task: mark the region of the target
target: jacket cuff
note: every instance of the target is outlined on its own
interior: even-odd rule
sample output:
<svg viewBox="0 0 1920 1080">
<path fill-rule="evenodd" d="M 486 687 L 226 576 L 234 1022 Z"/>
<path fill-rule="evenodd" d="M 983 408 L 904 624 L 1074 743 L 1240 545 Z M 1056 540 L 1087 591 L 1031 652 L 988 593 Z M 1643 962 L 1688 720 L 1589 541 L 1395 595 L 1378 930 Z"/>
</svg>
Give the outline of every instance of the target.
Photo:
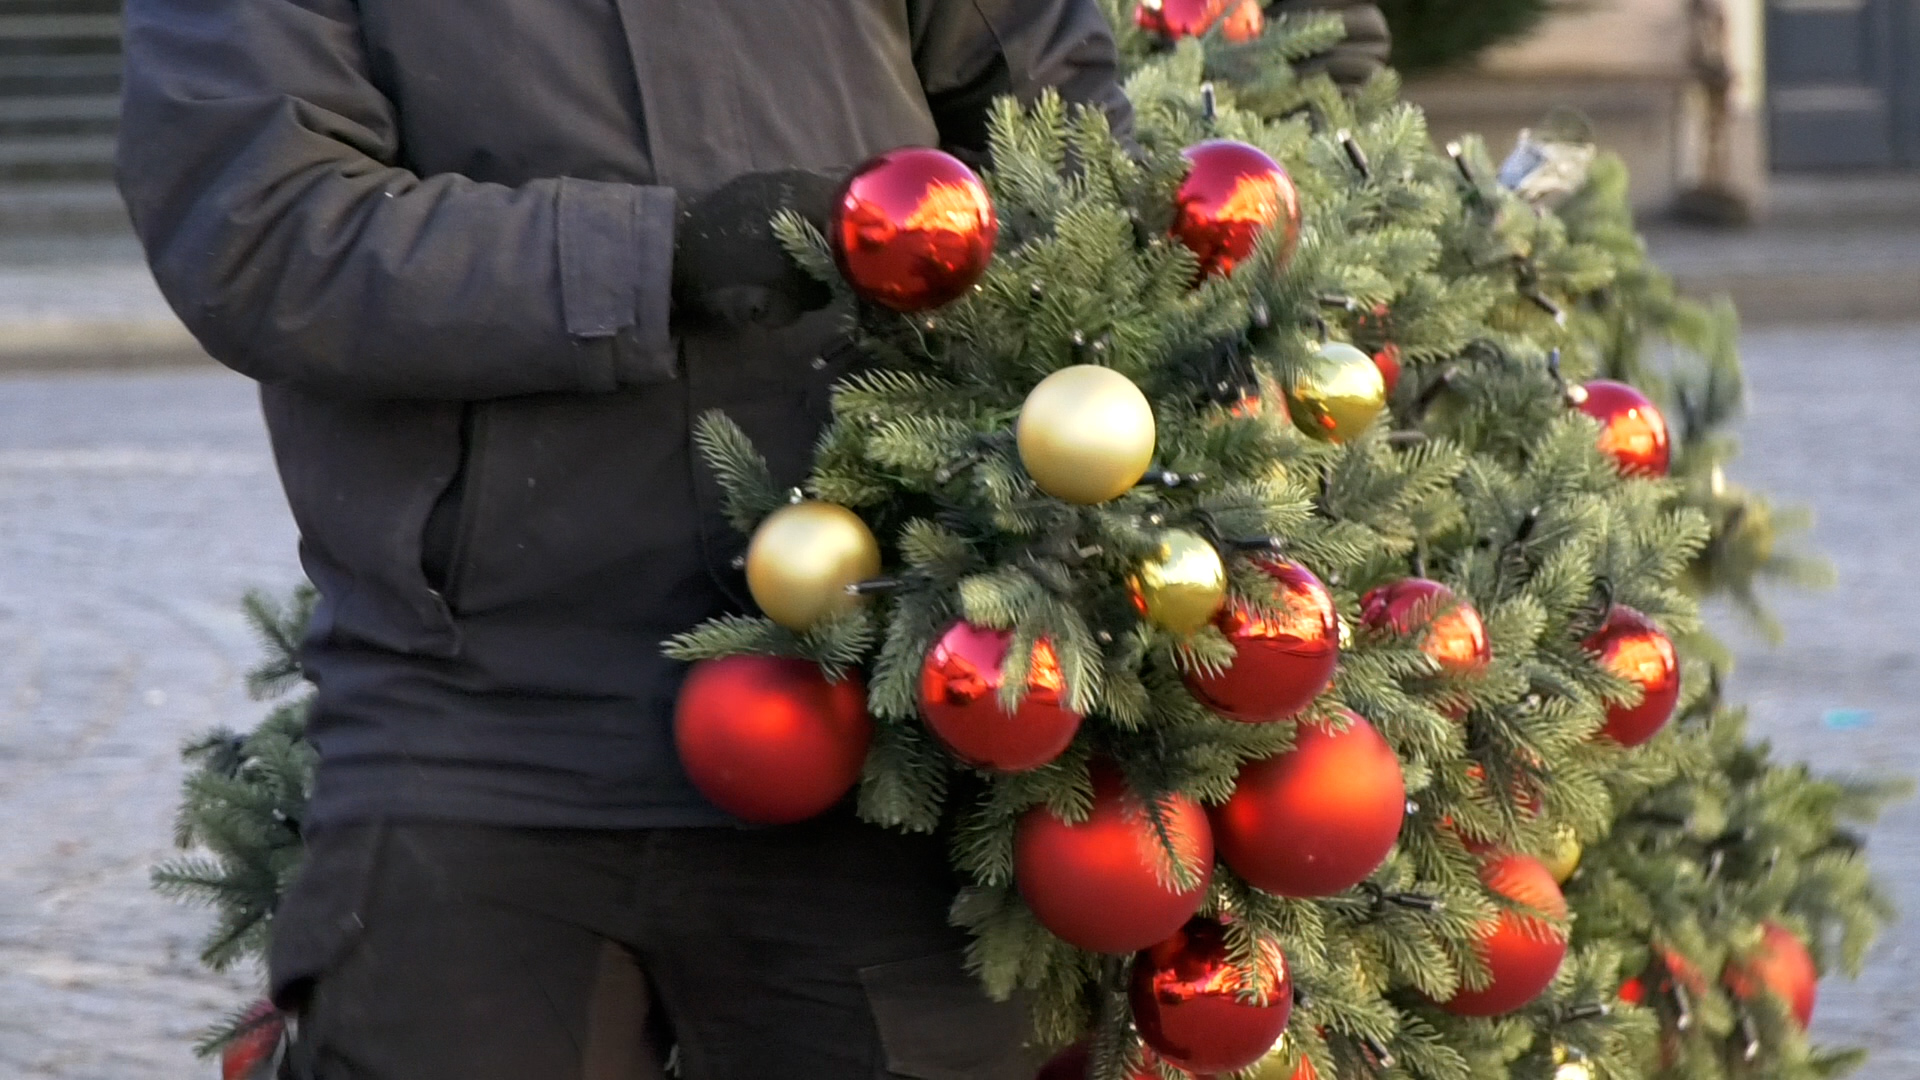
<svg viewBox="0 0 1920 1080">
<path fill-rule="evenodd" d="M 581 357 L 587 387 L 599 390 L 665 381 L 676 375 L 676 348 L 669 331 L 676 200 L 671 189 L 562 178 L 558 194 L 558 239 L 564 324 Z"/>
</svg>

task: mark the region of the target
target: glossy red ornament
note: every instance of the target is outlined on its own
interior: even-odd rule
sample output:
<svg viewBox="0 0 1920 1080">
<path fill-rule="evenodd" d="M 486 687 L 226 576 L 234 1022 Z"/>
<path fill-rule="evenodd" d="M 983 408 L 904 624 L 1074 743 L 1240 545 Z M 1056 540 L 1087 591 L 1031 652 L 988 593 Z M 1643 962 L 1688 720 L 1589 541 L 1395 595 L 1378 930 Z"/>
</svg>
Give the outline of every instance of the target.
<svg viewBox="0 0 1920 1080">
<path fill-rule="evenodd" d="M 1003 667 L 1014 634 L 959 622 L 945 632 L 924 660 L 920 683 L 920 707 L 927 724 L 956 757 L 971 765 L 1010 773 L 1034 769 L 1053 761 L 1069 746 L 1082 719 L 1064 704 L 1065 680 L 1052 644 L 1043 638 L 1034 643 L 1028 665 L 1025 696 L 1015 712 L 1004 711 L 997 697 L 1004 680 Z"/>
<path fill-rule="evenodd" d="M 262 1000 L 249 1007 L 240 1024 L 243 1032 L 221 1049 L 221 1080 L 269 1080 L 277 1067 L 281 1046 L 287 1031 L 284 1015 L 270 1001 Z"/>
<path fill-rule="evenodd" d="M 1748 1001 L 1764 992 L 1777 996 L 1787 1005 L 1803 1031 L 1809 1026 L 1815 1004 L 1818 974 L 1813 958 L 1804 943 L 1787 929 L 1773 922 L 1764 924 L 1760 947 L 1744 959 L 1730 963 L 1723 974 L 1723 982 L 1736 997 Z"/>
<path fill-rule="evenodd" d="M 805 820 L 826 811 L 846 795 L 860 775 L 871 737 L 863 687 L 855 675 L 830 684 L 816 665 L 806 660 L 752 656 L 735 656 L 696 663 L 682 688 L 676 708 L 675 737 L 681 761 L 693 785 L 716 806 L 750 823 L 785 824 Z"/>
<path fill-rule="evenodd" d="M 1265 30 L 1265 16 L 1260 0 L 1144 0 L 1135 7 L 1135 23 L 1143 30 L 1171 40 L 1203 36 L 1225 17 L 1221 27 L 1222 34 L 1229 42 L 1242 43 L 1259 37 Z"/>
<path fill-rule="evenodd" d="M 1459 1016 L 1488 1017 L 1505 1014 L 1526 1005 L 1546 989 L 1558 971 L 1568 946 L 1562 931 L 1539 917 L 1508 910 L 1481 926 L 1477 949 L 1490 968 L 1492 980 L 1483 990 L 1462 989 L 1440 1006 Z M 1569 913 L 1565 900 L 1550 871 L 1538 860 L 1525 854 L 1490 852 L 1482 856 L 1481 878 L 1494 893 L 1562 920 Z"/>
<path fill-rule="evenodd" d="M 830 240 L 839 269 L 854 291 L 867 300 L 901 312 L 921 312 L 952 302 L 974 286 L 986 272 L 998 234 L 998 219 L 985 185 L 967 165 L 942 151 L 910 146 L 883 154 L 857 168 L 844 186 L 831 216 Z"/>
<path fill-rule="evenodd" d="M 1236 649 L 1232 666 L 1215 675 L 1189 673 L 1185 678 L 1188 688 L 1203 704 L 1229 718 L 1254 723 L 1282 720 L 1303 711 L 1331 683 L 1339 658 L 1339 622 L 1331 594 L 1312 572 L 1298 563 L 1272 556 L 1258 556 L 1253 563 L 1272 583 L 1272 591 L 1264 599 L 1265 613 L 1236 598 L 1228 603 L 1214 622 Z"/>
<path fill-rule="evenodd" d="M 1221 27 L 1223 36 L 1228 42 L 1243 43 L 1254 40 L 1262 36 L 1266 28 L 1264 8 L 1261 0 L 1242 0 L 1236 5 L 1231 5 Z"/>
<path fill-rule="evenodd" d="M 1491 662 L 1491 647 L 1479 612 L 1443 584 L 1425 578 L 1408 578 L 1371 590 L 1362 599 L 1362 620 L 1369 627 L 1405 636 L 1423 633 L 1420 648 L 1446 672 L 1455 675 L 1475 674 Z"/>
<path fill-rule="evenodd" d="M 1616 460 L 1623 472 L 1629 475 L 1659 477 L 1667 475 L 1670 466 L 1671 444 L 1669 429 L 1663 414 L 1644 394 L 1630 385 L 1610 380 L 1594 380 L 1583 385 L 1573 395 L 1579 409 L 1602 424 L 1598 447 Z"/>
<path fill-rule="evenodd" d="M 1601 627 L 1583 643 L 1606 671 L 1639 685 L 1644 693 L 1639 705 L 1610 704 L 1601 734 L 1626 747 L 1638 746 L 1652 738 L 1671 718 L 1680 692 L 1680 670 L 1676 651 L 1669 637 L 1642 613 L 1621 605 L 1612 605 Z"/>
<path fill-rule="evenodd" d="M 1629 977 L 1622 984 L 1618 992 L 1619 999 L 1625 1003 L 1637 1006 L 1644 1004 L 1646 997 L 1644 982 L 1638 977 Z"/>
<path fill-rule="evenodd" d="M 1199 258 L 1201 276 L 1228 273 L 1253 253 L 1263 233 L 1277 225 L 1285 231 L 1277 265 L 1284 265 L 1298 241 L 1301 213 L 1298 191 L 1287 171 L 1264 152 L 1248 144 L 1226 140 L 1210 140 L 1182 151 L 1191 168 L 1176 194 L 1172 233 Z"/>
<path fill-rule="evenodd" d="M 1256 971 L 1237 968 L 1230 959 L 1225 927 L 1213 919 L 1195 918 L 1169 938 L 1142 952 L 1134 963 L 1129 998 L 1136 1027 L 1147 1046 L 1170 1064 L 1201 1074 L 1228 1073 L 1249 1067 L 1267 1055 L 1285 1030 L 1294 1000 L 1288 963 L 1276 944 L 1262 940 Z"/>
<path fill-rule="evenodd" d="M 1384 381 L 1387 395 L 1391 396 L 1396 389 L 1402 373 L 1401 350 L 1397 344 L 1388 342 L 1372 353 L 1372 358 Z"/>
<path fill-rule="evenodd" d="M 1173 885 L 1173 867 L 1149 820 L 1144 803 L 1112 768 L 1093 770 L 1093 804 L 1088 819 L 1075 825 L 1064 821 L 1043 804 L 1026 812 L 1015 829 L 1014 877 L 1022 897 L 1042 925 L 1066 942 L 1091 952 L 1130 954 L 1167 938 L 1190 918 L 1203 900 L 1213 865 L 1213 844 L 1205 812 L 1193 799 L 1177 794 L 1164 797 L 1160 804 L 1181 863 L 1193 874 L 1194 887 L 1180 892 Z"/>
<path fill-rule="evenodd" d="M 1293 750 L 1242 766 L 1231 798 L 1209 810 L 1216 847 L 1222 860 L 1246 881 L 1267 892 L 1290 897 L 1328 897 L 1358 884 L 1382 864 L 1396 842 L 1405 814 L 1406 795 L 1400 762 L 1390 744 L 1360 715 L 1341 710 L 1348 725 L 1344 732 L 1302 723 Z"/>
<path fill-rule="evenodd" d="M 1676 984 L 1683 987 L 1697 997 L 1707 992 L 1708 978 L 1698 967 L 1677 951 L 1663 946 L 1655 946 L 1654 951 L 1656 958 L 1652 973 L 1656 980 L 1656 985 L 1665 993 L 1672 993 Z"/>
</svg>

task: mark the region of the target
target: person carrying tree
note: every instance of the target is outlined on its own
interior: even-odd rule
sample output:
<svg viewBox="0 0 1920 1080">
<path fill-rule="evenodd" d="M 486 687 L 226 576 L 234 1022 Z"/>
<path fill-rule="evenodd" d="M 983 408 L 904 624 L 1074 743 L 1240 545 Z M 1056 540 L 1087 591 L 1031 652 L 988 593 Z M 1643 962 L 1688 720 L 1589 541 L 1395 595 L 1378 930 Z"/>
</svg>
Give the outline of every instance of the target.
<svg viewBox="0 0 1920 1080">
<path fill-rule="evenodd" d="M 686 1080 L 1030 1077 L 1020 1008 L 989 1001 L 961 963 L 964 934 L 946 921 L 955 886 L 939 840 L 864 827 L 847 811 L 786 829 L 741 829 L 699 797 L 679 769 L 669 723 L 682 669 L 660 653 L 663 639 L 745 603 L 736 539 L 690 446 L 690 418 L 722 408 L 765 449 L 785 484 L 801 479 L 834 382 L 854 363 L 826 290 L 790 262 L 768 224 L 783 206 L 822 222 L 841 174 L 862 159 L 907 144 L 984 156 L 989 102 L 1054 89 L 1128 127 L 1110 30 L 1093 0 L 774 0 L 397 3 L 390 0 L 128 0 L 121 186 L 161 290 L 212 357 L 256 381 L 319 606 L 303 660 L 320 693 L 309 731 L 321 759 L 304 832 L 307 866 L 274 918 L 270 992 L 299 1022 L 284 1075 L 304 1080 L 633 1080 L 661 1077 L 671 1056 Z M 1340 80 L 1364 80 L 1384 59 L 1384 23 L 1368 5 L 1351 5 L 1358 38 L 1316 62 Z"/>
</svg>

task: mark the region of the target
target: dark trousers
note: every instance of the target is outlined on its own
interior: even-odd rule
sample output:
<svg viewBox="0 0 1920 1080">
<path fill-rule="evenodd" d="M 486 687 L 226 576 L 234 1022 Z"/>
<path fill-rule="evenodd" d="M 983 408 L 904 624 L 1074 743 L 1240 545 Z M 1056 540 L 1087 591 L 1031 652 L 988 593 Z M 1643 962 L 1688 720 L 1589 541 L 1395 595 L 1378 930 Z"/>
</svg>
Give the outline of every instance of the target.
<svg viewBox="0 0 1920 1080">
<path fill-rule="evenodd" d="M 606 832 L 395 823 L 334 828 L 311 837 L 307 865 L 276 916 L 269 968 L 275 998 L 298 1016 L 287 1073 L 296 1080 L 662 1080 L 670 1055 L 682 1080 L 1029 1080 L 1023 1008 L 989 1001 L 962 964 L 963 935 L 945 920 L 954 888 L 939 842 L 881 831 L 839 814 L 798 826 L 758 830 L 719 828 Z"/>
</svg>

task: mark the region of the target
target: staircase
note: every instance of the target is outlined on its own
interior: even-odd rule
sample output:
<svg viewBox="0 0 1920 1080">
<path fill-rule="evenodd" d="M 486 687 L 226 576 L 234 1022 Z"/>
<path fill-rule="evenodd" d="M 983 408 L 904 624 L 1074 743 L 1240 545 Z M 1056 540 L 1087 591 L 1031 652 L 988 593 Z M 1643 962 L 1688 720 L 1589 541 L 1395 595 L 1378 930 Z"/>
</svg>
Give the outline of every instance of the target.
<svg viewBox="0 0 1920 1080">
<path fill-rule="evenodd" d="M 116 228 L 125 221 L 110 183 L 119 113 L 121 16 L 119 0 L 0 0 L 0 231 L 18 233 L 24 231 Z"/>
</svg>

